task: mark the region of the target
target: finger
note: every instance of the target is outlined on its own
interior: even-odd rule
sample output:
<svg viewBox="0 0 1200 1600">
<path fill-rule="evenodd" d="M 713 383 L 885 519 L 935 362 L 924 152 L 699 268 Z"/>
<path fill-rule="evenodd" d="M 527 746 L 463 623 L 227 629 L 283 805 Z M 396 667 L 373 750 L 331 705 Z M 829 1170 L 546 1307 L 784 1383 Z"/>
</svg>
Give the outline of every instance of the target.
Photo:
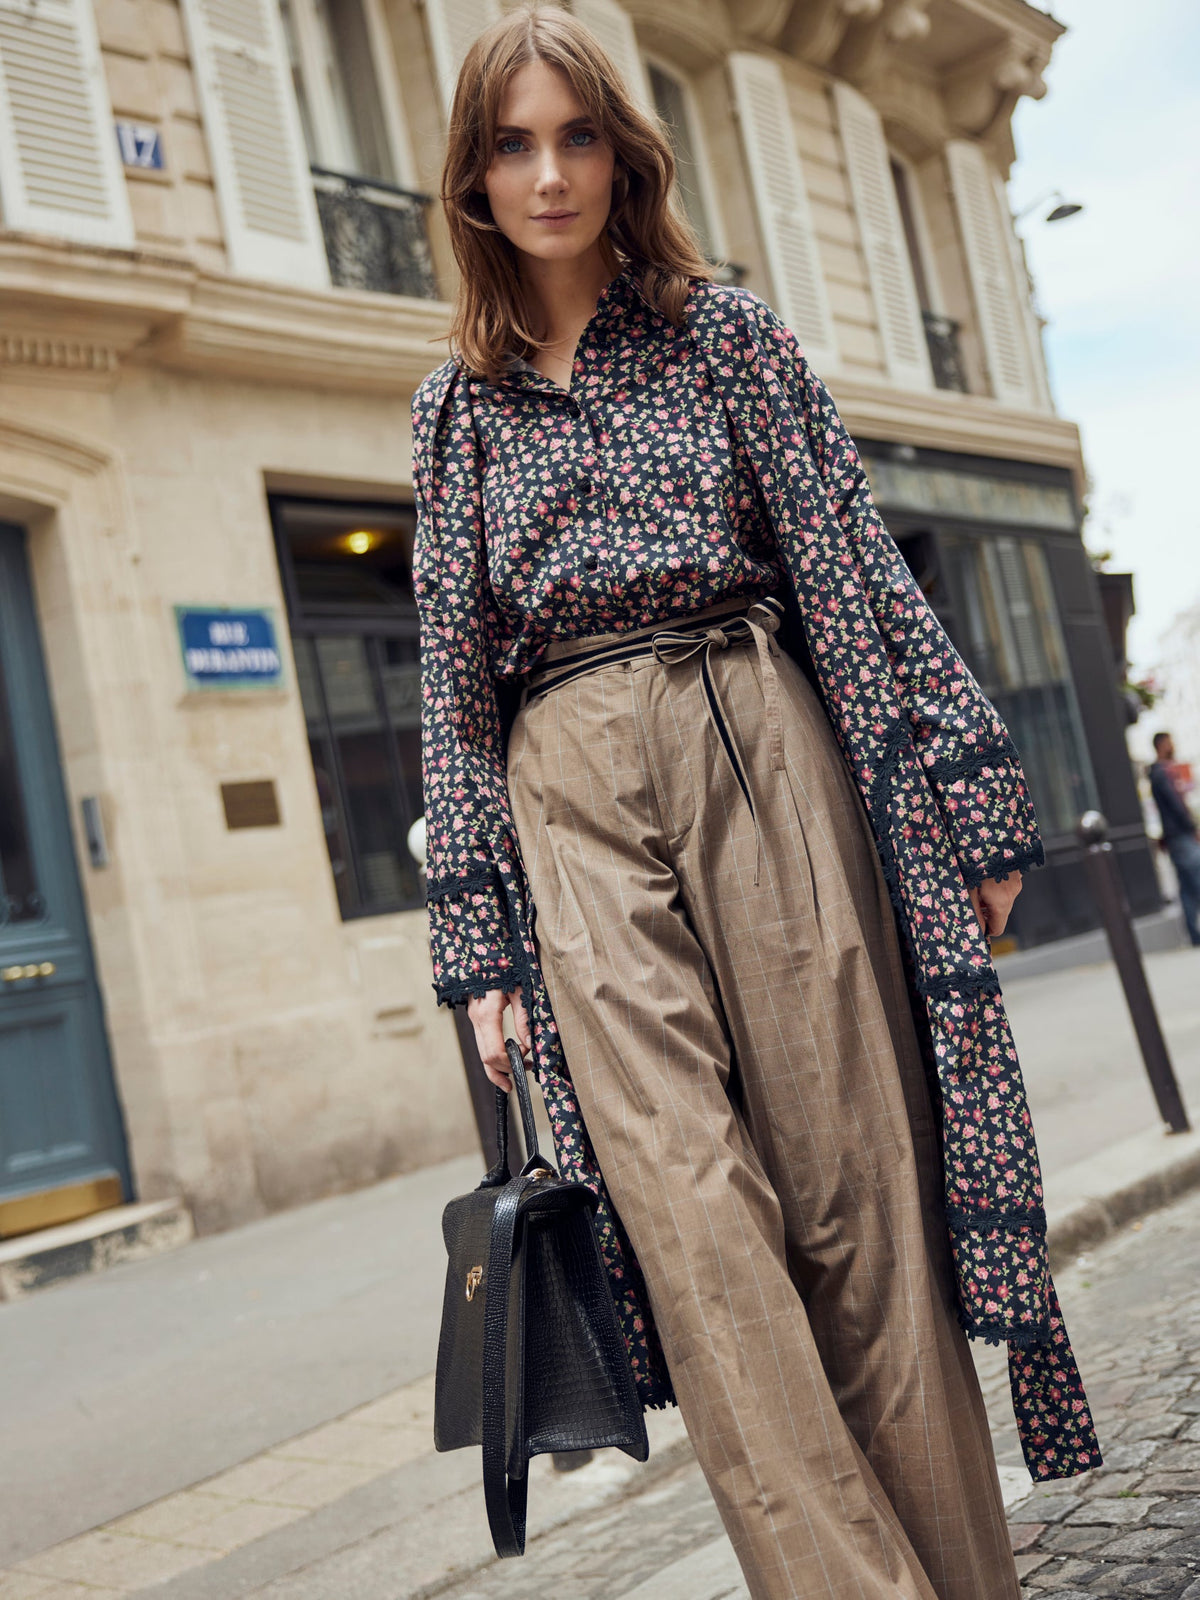
<svg viewBox="0 0 1200 1600">
<path fill-rule="evenodd" d="M 495 1086 L 507 1090 L 511 1088 L 511 1079 L 501 1020 L 504 1002 L 501 991 L 490 991 L 470 1014 L 474 1028 L 477 1049 L 487 1077 Z"/>
<path fill-rule="evenodd" d="M 519 985 L 510 996 L 514 1025 L 518 1040 L 524 1054 L 530 1054 L 532 1050 L 531 1030 L 521 988 Z"/>
<path fill-rule="evenodd" d="M 981 929 L 987 935 L 987 922 L 981 903 L 981 891 L 977 888 L 973 888 L 968 891 L 971 902 Z"/>
</svg>

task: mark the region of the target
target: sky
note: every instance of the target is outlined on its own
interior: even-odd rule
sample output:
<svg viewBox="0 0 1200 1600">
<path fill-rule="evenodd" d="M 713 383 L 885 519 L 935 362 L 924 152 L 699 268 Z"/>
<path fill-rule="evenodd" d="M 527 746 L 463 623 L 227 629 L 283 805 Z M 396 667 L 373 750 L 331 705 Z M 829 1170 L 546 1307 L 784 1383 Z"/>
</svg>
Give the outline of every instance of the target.
<svg viewBox="0 0 1200 1600">
<path fill-rule="evenodd" d="M 1134 677 L 1154 668 L 1159 638 L 1178 612 L 1200 603 L 1200 4 L 1186 0 L 1049 0 L 1040 6 L 1069 28 L 1054 47 L 1043 100 L 1021 99 L 1012 121 L 1018 157 L 1009 176 L 1010 201 L 1016 214 L 1053 189 L 1084 206 L 1082 214 L 1053 223 L 1042 221 L 1053 200 L 1018 221 L 1042 311 L 1052 391 L 1058 412 L 1079 424 L 1092 487 L 1083 537 L 1091 551 L 1111 550 L 1110 570 L 1134 572 L 1137 612 L 1128 634 Z"/>
</svg>

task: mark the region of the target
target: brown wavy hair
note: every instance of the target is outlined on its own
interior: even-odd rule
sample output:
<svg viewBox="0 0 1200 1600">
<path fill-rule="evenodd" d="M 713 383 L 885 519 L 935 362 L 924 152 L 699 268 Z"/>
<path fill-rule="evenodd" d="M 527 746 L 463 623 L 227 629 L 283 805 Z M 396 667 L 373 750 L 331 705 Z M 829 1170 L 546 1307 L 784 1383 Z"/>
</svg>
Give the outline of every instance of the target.
<svg viewBox="0 0 1200 1600">
<path fill-rule="evenodd" d="M 523 64 L 539 59 L 561 69 L 615 154 L 612 210 L 599 244 L 613 274 L 631 264 L 647 300 L 678 328 L 693 281 L 714 279 L 693 229 L 672 198 L 676 162 L 662 121 L 643 112 L 631 97 L 614 63 L 588 28 L 560 6 L 532 1 L 507 14 L 476 37 L 461 66 L 451 104 L 441 194 L 460 280 L 448 336 L 459 364 L 490 382 L 500 376 L 506 351 L 526 359 L 551 341 L 538 341 L 530 331 L 530 307 L 520 278 L 515 247 L 494 221 L 483 181 L 490 164 L 503 95 L 510 77 Z"/>
</svg>

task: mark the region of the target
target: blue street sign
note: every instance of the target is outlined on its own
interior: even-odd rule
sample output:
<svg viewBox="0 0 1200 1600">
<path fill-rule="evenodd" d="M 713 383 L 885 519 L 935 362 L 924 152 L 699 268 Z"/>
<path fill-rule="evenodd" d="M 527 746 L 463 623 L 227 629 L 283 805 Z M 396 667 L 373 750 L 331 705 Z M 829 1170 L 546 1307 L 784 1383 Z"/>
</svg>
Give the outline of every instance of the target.
<svg viewBox="0 0 1200 1600">
<path fill-rule="evenodd" d="M 269 608 L 241 609 L 183 607 L 174 607 L 188 689 L 273 688 L 282 684 L 282 663 L 277 646 L 273 614 Z"/>
</svg>

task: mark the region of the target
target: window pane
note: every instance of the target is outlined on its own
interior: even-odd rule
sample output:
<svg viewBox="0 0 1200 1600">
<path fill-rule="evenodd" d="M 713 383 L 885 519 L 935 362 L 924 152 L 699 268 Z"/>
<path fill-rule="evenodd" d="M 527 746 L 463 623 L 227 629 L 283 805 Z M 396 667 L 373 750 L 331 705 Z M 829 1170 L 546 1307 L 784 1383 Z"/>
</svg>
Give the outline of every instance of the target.
<svg viewBox="0 0 1200 1600">
<path fill-rule="evenodd" d="M 1071 832 L 1081 812 L 1096 804 L 1096 788 L 1044 553 L 1036 541 L 1007 538 L 974 539 L 946 537 L 945 550 L 952 581 L 959 594 L 964 633 L 962 648 L 971 668 L 1007 726 L 1020 753 L 1043 832 L 1048 835 Z"/>
<path fill-rule="evenodd" d="M 420 675 L 419 648 L 417 639 L 392 639 L 379 640 L 381 667 L 386 703 L 399 770 L 403 806 L 410 820 L 414 820 L 423 813 L 420 737 Z"/>
<path fill-rule="evenodd" d="M 45 914 L 45 904 L 37 887 L 23 795 L 17 765 L 3 665 L 0 660 L 0 925 L 41 919 Z"/>
<path fill-rule="evenodd" d="M 354 174 L 395 182 L 396 176 L 389 149 L 369 35 L 360 0 L 313 0 L 325 50 L 328 82 L 343 144 L 350 158 Z"/>
<path fill-rule="evenodd" d="M 693 225 L 702 248 L 710 258 L 714 255 L 709 219 L 700 188 L 695 138 L 691 126 L 684 89 L 680 82 L 653 64 L 646 64 L 656 110 L 668 129 L 677 166 L 677 184 L 686 214 Z"/>
<path fill-rule="evenodd" d="M 337 781 L 337 772 L 321 699 L 314 644 L 310 638 L 298 637 L 293 642 L 298 682 L 304 711 L 321 817 L 341 914 L 345 916 L 358 908 L 359 901 L 348 831 Z"/>
<path fill-rule="evenodd" d="M 311 617 L 358 611 L 409 616 L 415 626 L 416 610 L 410 569 L 416 516 L 412 508 L 317 501 L 279 500 L 272 507 L 276 523 L 284 536 L 301 615 Z"/>
</svg>

